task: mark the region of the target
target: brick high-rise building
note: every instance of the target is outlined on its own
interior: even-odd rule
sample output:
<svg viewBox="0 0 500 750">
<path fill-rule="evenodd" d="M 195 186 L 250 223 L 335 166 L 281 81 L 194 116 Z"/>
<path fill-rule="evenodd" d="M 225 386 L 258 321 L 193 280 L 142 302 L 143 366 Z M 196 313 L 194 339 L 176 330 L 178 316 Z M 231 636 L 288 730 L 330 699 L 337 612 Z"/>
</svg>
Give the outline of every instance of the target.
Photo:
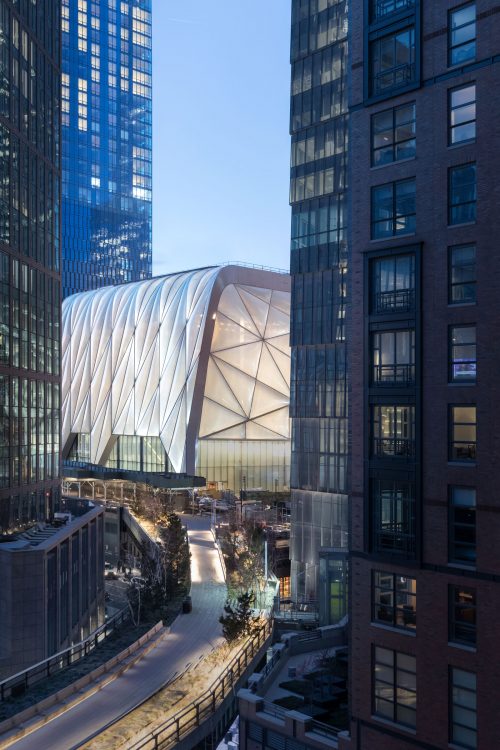
<svg viewBox="0 0 500 750">
<path fill-rule="evenodd" d="M 493 615 L 500 607 L 500 519 L 497 410 L 500 351 L 497 344 L 500 297 L 498 155 L 500 127 L 500 6 L 491 0 L 463 3 L 444 0 L 354 0 L 350 5 L 349 28 L 350 59 L 351 323 L 349 327 L 352 440 L 352 483 L 350 645 L 351 741 L 341 740 L 340 747 L 361 750 L 439 750 L 450 747 L 490 750 L 500 747 L 500 715 L 498 711 L 500 658 Z"/>
</svg>

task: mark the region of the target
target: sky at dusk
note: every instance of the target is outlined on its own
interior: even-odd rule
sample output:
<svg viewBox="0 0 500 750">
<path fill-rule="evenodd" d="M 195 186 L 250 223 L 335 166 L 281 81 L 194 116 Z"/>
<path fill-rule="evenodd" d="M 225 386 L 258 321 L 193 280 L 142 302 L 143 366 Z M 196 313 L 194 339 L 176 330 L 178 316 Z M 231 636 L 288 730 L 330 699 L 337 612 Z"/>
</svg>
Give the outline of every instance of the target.
<svg viewBox="0 0 500 750">
<path fill-rule="evenodd" d="M 159 274 L 232 260 L 285 268 L 289 266 L 290 209 L 288 203 L 289 173 L 289 78 L 290 0 L 153 0 L 153 274 Z"/>
</svg>

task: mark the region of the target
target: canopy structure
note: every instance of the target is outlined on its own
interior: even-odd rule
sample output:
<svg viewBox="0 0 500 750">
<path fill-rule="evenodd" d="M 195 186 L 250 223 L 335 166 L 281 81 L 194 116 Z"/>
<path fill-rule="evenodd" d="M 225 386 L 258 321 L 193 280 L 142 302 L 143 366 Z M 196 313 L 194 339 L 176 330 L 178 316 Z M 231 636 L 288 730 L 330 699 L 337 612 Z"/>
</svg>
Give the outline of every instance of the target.
<svg viewBox="0 0 500 750">
<path fill-rule="evenodd" d="M 205 268 L 74 295 L 63 302 L 62 397 L 63 427 L 63 456 L 123 469 L 154 470 L 208 474 L 200 469 L 200 444 L 216 441 L 218 447 L 251 442 L 250 453 L 255 455 L 257 443 L 284 443 L 289 454 L 290 351 L 289 346 L 290 300 L 288 275 L 237 266 Z M 276 452 L 263 451 L 276 463 Z M 205 445 L 206 460 L 210 462 L 210 449 Z M 235 460 L 241 463 L 241 450 Z"/>
</svg>

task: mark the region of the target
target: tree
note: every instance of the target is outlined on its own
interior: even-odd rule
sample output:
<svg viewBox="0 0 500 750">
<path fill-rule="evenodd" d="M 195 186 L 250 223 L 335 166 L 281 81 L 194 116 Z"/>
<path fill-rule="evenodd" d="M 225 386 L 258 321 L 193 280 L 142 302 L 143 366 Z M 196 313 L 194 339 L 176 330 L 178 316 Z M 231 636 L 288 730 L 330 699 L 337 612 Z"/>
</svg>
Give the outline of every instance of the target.
<svg viewBox="0 0 500 750">
<path fill-rule="evenodd" d="M 229 643 L 233 642 L 246 635 L 252 634 L 255 624 L 255 619 L 251 608 L 254 598 L 252 593 L 244 592 L 238 596 L 236 604 L 234 607 L 228 599 L 224 607 L 225 615 L 221 615 L 219 621 L 222 625 L 223 634 L 225 639 Z"/>
</svg>

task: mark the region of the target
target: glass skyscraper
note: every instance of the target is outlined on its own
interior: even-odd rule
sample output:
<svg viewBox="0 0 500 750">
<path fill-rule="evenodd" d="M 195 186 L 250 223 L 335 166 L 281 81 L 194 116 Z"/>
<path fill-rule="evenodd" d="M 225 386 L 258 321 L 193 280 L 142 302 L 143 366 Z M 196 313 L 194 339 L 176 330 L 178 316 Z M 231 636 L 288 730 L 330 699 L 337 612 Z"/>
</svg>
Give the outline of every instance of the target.
<svg viewBox="0 0 500 750">
<path fill-rule="evenodd" d="M 292 302 L 291 323 L 292 365 L 291 399 L 292 433 L 292 529 L 291 542 L 292 594 L 298 598 L 316 598 L 319 591 L 339 590 L 328 572 L 329 566 L 320 565 L 320 551 L 334 555 L 347 547 L 348 521 L 348 388 L 346 338 L 346 319 L 349 301 L 348 281 L 347 202 L 348 100 L 347 0 L 293 0 L 291 50 L 292 72 L 291 112 L 292 153 L 291 172 L 292 236 L 291 241 Z M 332 593 L 330 610 L 339 610 Z M 322 568 L 329 581 L 320 580 Z"/>
<path fill-rule="evenodd" d="M 62 214 L 63 296 L 112 284 L 150 278 L 152 269 L 151 238 L 152 150 L 151 77 L 151 0 L 62 0 Z"/>
<path fill-rule="evenodd" d="M 0 533 L 12 531 L 37 520 L 44 520 L 57 504 L 59 495 L 60 420 L 60 229 L 59 194 L 60 174 L 59 133 L 60 69 L 60 5 L 52 0 L 24 1 L 0 0 Z"/>
</svg>

